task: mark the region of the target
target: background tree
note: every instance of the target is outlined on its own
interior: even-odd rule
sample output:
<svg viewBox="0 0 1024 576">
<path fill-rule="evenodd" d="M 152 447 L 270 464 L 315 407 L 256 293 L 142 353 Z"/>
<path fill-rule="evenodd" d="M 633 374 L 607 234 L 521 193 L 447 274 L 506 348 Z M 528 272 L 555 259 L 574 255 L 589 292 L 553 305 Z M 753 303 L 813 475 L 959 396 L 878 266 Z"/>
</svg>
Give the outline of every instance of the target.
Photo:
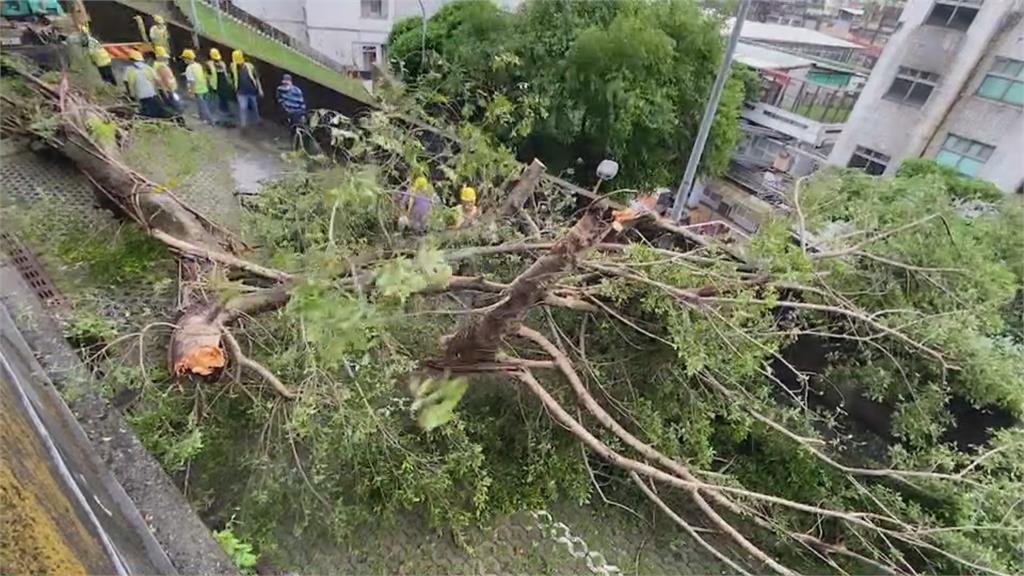
<svg viewBox="0 0 1024 576">
<path fill-rule="evenodd" d="M 695 1 L 686 0 L 565 2 L 556 0 L 529 0 L 516 13 L 504 13 L 490 0 L 463 0 L 446 5 L 427 24 L 428 67 L 422 64 L 420 19 L 404 20 L 392 31 L 390 59 L 428 108 L 447 112 L 450 119 L 468 120 L 481 126 L 518 151 L 520 159 L 538 157 L 555 170 L 574 169 L 585 183 L 601 158 L 614 157 L 622 167 L 619 186 L 652 187 L 674 182 L 686 160 L 723 51 L 720 17 L 703 13 Z M 723 172 L 739 136 L 738 117 L 744 94 L 744 81 L 733 77 L 726 86 L 702 165 L 705 175 Z"/>
</svg>

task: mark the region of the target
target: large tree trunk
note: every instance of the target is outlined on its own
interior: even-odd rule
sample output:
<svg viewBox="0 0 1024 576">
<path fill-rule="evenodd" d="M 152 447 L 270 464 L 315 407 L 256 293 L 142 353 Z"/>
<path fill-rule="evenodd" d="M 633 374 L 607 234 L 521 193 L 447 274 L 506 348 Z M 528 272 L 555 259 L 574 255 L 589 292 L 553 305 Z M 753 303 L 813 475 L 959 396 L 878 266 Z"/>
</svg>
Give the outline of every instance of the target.
<svg viewBox="0 0 1024 576">
<path fill-rule="evenodd" d="M 283 285 L 277 287 L 235 297 L 223 303 L 199 304 L 192 307 L 177 321 L 168 350 L 168 365 L 173 374 L 180 376 L 190 374 L 206 376 L 215 373 L 226 366 L 227 360 L 223 345 L 226 328 L 241 317 L 267 312 L 284 306 L 290 298 L 289 286 Z"/>
<path fill-rule="evenodd" d="M 525 169 L 508 194 L 505 201 L 500 210 L 499 216 L 506 217 L 516 216 L 524 207 L 527 200 L 533 193 L 542 176 L 546 172 L 546 167 L 542 162 L 535 158 Z"/>
<path fill-rule="evenodd" d="M 547 286 L 565 275 L 578 256 L 600 243 L 611 230 L 611 221 L 603 218 L 600 211 L 588 211 L 546 254 L 538 259 L 511 283 L 502 301 L 473 322 L 465 325 L 448 341 L 443 360 L 445 368 L 494 362 L 499 345 L 504 337 L 515 332 L 529 309 L 541 301 L 547 295 Z"/>
<path fill-rule="evenodd" d="M 143 179 L 120 163 L 112 163 L 120 157 L 103 158 L 97 155 L 81 142 L 81 138 L 73 135 L 60 150 L 84 172 L 129 215 L 138 220 L 148 230 L 158 230 L 189 244 L 212 250 L 220 250 L 231 247 L 225 235 L 214 230 L 203 222 L 194 212 L 165 190 Z"/>
</svg>

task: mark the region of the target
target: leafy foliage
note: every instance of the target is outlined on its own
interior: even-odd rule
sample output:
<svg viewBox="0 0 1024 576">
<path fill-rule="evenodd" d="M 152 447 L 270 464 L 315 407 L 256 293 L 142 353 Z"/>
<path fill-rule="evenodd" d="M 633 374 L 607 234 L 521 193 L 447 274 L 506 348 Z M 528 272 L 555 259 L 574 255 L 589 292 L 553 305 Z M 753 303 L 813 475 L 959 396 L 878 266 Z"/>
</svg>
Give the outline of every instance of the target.
<svg viewBox="0 0 1024 576">
<path fill-rule="evenodd" d="M 253 574 L 259 558 L 255 552 L 252 544 L 244 541 L 237 536 L 231 527 L 213 532 L 214 537 L 222 547 L 234 564 L 243 574 Z"/>
<path fill-rule="evenodd" d="M 420 19 L 409 19 L 396 25 L 390 39 L 390 58 L 428 111 L 477 124 L 506 144 L 518 148 L 520 157 L 539 156 L 555 170 L 586 168 L 578 175 L 586 180 L 601 159 L 611 156 L 623 166 L 618 182 L 623 187 L 658 186 L 673 178 L 687 157 L 722 53 L 719 19 L 703 14 L 696 3 L 688 0 L 562 2 L 554 0 L 530 0 L 515 13 L 505 13 L 489 0 L 460 0 L 446 5 L 427 22 L 425 41 Z M 737 121 L 749 74 L 730 79 L 723 96 L 702 165 L 703 173 L 716 174 L 724 170 L 739 135 Z"/>
<path fill-rule="evenodd" d="M 1020 494 L 1024 490 L 1023 353 L 1012 310 L 1020 303 L 1024 241 L 1020 203 L 927 163 L 913 163 L 896 179 L 882 180 L 843 171 L 823 173 L 801 192 L 799 214 L 767 225 L 744 247 L 742 264 L 708 247 L 684 254 L 641 245 L 583 256 L 564 284 L 602 307 L 598 314 L 536 307 L 523 320 L 556 336 L 599 401 L 643 441 L 691 468 L 700 480 L 733 488 L 737 501 L 772 524 L 775 549 L 809 563 L 816 558 L 790 536 L 812 534 L 847 550 L 925 573 L 973 573 L 979 565 L 1005 574 L 1022 572 Z M 324 129 L 347 144 L 346 160 L 330 170 L 293 175 L 265 189 L 249 214 L 248 233 L 264 259 L 298 274 L 285 309 L 243 321 L 238 333 L 246 352 L 299 392 L 295 402 L 280 402 L 256 380 L 227 371 L 219 382 L 174 382 L 162 370 L 118 365 L 107 372 L 113 382 L 137 393 L 129 416 L 146 443 L 171 470 L 200 469 L 192 494 L 238 514 L 248 538 L 271 550 L 271 530 L 282 523 L 339 537 L 369 522 L 393 521 L 399 512 L 416 511 L 454 532 L 498 514 L 542 506 L 555 499 L 588 500 L 593 466 L 610 479 L 627 480 L 618 470 L 590 462 L 577 441 L 549 419 L 535 398 L 495 375 L 408 382 L 424 359 L 436 357 L 461 316 L 495 303 L 486 295 L 429 293 L 453 273 L 507 282 L 533 260 L 520 254 L 453 259 L 458 247 L 515 236 L 514 231 L 476 230 L 411 237 L 398 234 L 393 197 L 415 175 L 428 174 L 439 196 L 450 200 L 459 181 L 475 174 L 495 190 L 509 156 L 480 132 L 474 146 L 435 143 L 395 115 L 381 112 L 355 122 L 324 114 Z M 662 54 L 674 40 L 669 4 L 571 3 L 535 2 L 520 14 L 565 18 L 570 24 L 537 45 L 564 48 L 557 57 L 578 58 L 578 93 L 607 80 L 597 59 Z M 546 234 L 559 234 L 559 192 L 547 187 L 541 210 Z M 575 400 L 560 374 L 538 370 L 540 382 L 563 407 Z M 579 417 L 613 448 L 626 451 L 620 440 L 582 413 Z M 778 504 L 778 498 L 856 515 L 817 514 Z M 618 114 L 620 99 L 592 93 L 588 103 Z M 856 406 L 866 400 L 880 421 L 865 431 Z M 833 568 L 870 571 L 855 558 L 832 556 Z M 203 288 L 252 289 L 215 274 Z M 537 351 L 511 340 L 506 350 L 528 359 Z M 847 467 L 861 465 L 892 473 L 861 475 Z M 883 531 L 867 529 L 863 522 L 886 517 Z M 607 30 L 614 42 L 598 43 L 594 30 Z M 641 112 L 635 112 L 631 126 L 646 129 Z M 633 47 L 621 41 L 628 34 L 642 35 Z M 252 549 L 234 545 L 248 564 Z M 657 27 L 636 26 L 656 14 Z M 701 30 L 690 30 L 699 50 Z M 794 229 L 812 232 L 794 240 Z"/>
</svg>

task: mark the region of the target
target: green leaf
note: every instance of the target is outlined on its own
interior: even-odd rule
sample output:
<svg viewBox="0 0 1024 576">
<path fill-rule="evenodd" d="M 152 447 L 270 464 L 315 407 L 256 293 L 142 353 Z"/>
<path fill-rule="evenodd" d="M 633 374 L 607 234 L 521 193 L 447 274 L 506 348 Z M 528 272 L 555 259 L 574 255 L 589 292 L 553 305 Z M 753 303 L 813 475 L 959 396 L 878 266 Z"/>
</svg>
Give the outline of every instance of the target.
<svg viewBox="0 0 1024 576">
<path fill-rule="evenodd" d="M 425 430 L 429 431 L 451 421 L 454 417 L 454 411 L 468 388 L 468 381 L 464 376 L 452 379 L 442 380 L 427 379 L 419 385 L 416 392 L 416 399 L 412 405 L 412 410 L 417 413 L 417 422 Z"/>
</svg>

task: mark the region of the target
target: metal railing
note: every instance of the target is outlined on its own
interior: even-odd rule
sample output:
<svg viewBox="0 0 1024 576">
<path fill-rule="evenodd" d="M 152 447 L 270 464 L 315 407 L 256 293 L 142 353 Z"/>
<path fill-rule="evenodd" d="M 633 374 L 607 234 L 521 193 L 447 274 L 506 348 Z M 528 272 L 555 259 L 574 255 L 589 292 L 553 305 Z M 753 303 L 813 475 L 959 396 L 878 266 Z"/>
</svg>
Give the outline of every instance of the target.
<svg viewBox="0 0 1024 576">
<path fill-rule="evenodd" d="M 794 179 L 789 175 L 782 172 L 773 171 L 768 168 L 735 160 L 731 163 L 725 174 L 727 178 L 742 186 L 751 192 L 757 197 L 777 207 L 782 207 L 786 206 L 785 196 L 792 187 Z M 772 177 L 766 178 L 765 173 L 770 173 Z"/>
<path fill-rule="evenodd" d="M 312 60 L 330 69 L 346 74 L 349 70 L 342 64 L 318 51 L 307 43 L 267 23 L 263 20 L 249 13 L 236 5 L 230 0 L 198 0 L 207 6 L 222 13 L 268 37 L 285 45 Z M 187 16 L 191 13 L 185 6 L 182 10 Z"/>
<path fill-rule="evenodd" d="M 762 102 L 822 123 L 843 123 L 848 118 L 861 92 L 830 87 L 780 74 L 763 73 L 762 78 Z"/>
</svg>

